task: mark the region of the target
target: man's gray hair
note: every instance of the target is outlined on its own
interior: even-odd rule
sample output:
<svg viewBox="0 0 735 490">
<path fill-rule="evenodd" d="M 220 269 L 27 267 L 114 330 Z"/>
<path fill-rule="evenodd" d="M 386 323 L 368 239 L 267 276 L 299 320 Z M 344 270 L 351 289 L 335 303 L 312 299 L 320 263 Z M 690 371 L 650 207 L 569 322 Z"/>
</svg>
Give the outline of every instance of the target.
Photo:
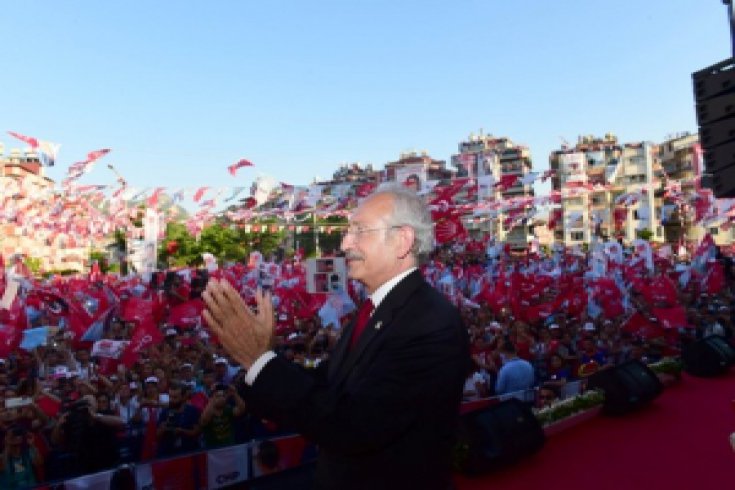
<svg viewBox="0 0 735 490">
<path fill-rule="evenodd" d="M 393 212 L 385 220 L 385 224 L 390 227 L 409 226 L 414 230 L 415 238 L 411 251 L 417 257 L 430 253 L 434 247 L 434 237 L 433 224 L 429 209 L 423 198 L 407 187 L 392 182 L 381 184 L 373 195 L 380 194 L 390 195 L 393 199 Z"/>
</svg>

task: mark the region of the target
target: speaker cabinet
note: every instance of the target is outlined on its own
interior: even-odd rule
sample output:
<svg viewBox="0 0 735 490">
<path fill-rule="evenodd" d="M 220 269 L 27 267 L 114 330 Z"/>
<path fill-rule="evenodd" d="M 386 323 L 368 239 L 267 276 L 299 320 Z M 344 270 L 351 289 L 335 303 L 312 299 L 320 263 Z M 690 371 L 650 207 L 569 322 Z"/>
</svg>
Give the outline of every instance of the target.
<svg viewBox="0 0 735 490">
<path fill-rule="evenodd" d="M 692 74 L 697 118 L 701 145 L 704 151 L 704 162 L 707 178 L 703 178 L 702 184 L 711 188 L 717 198 L 735 197 L 735 182 L 731 180 L 735 164 L 734 143 L 735 137 L 735 58 L 730 58 Z"/>
<path fill-rule="evenodd" d="M 685 346 L 682 353 L 682 358 L 686 372 L 692 375 L 702 377 L 710 377 L 722 374 L 728 370 L 735 362 L 735 350 L 727 341 L 723 336 L 713 335 L 691 343 Z"/>
<path fill-rule="evenodd" d="M 471 475 L 486 473 L 512 464 L 537 451 L 544 445 L 545 436 L 542 428 L 529 406 L 523 402 L 513 398 L 492 406 L 462 415 L 460 424 L 459 443 L 455 456 L 457 469 Z"/>
<path fill-rule="evenodd" d="M 621 415 L 635 410 L 656 398 L 662 391 L 663 387 L 657 376 L 643 362 L 632 360 L 611 368 L 602 369 L 590 377 L 587 388 L 594 389 L 601 389 L 605 394 L 605 400 L 603 408 L 603 412 L 610 415 Z"/>
</svg>

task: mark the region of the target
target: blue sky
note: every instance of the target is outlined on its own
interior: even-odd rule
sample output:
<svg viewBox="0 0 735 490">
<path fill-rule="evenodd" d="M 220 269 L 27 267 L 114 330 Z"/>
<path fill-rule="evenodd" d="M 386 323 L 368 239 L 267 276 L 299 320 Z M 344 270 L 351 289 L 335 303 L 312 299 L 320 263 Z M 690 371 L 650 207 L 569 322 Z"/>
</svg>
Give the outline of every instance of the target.
<svg viewBox="0 0 735 490">
<path fill-rule="evenodd" d="M 370 162 L 379 169 L 406 150 L 427 150 L 433 157 L 448 160 L 460 141 L 480 129 L 530 146 L 536 170 L 548 169 L 548 154 L 565 139 L 574 142 L 579 134 L 615 133 L 624 141 L 644 140 L 661 141 L 669 132 L 696 131 L 690 73 L 731 56 L 726 7 L 718 0 L 600 0 L 356 1 L 126 1 L 22 1 L 3 5 L 3 80 L 0 86 L 0 141 L 8 147 L 22 146 L 3 132 L 8 129 L 62 144 L 57 165 L 47 175 L 60 181 L 70 163 L 83 159 L 88 151 L 109 146 L 113 150 L 82 182 L 113 185 L 114 177 L 104 164 L 111 163 L 136 187 L 247 186 L 260 172 L 292 184 L 307 184 L 316 176 L 328 178 L 341 162 Z M 231 178 L 225 167 L 243 157 L 257 165 Z"/>
</svg>

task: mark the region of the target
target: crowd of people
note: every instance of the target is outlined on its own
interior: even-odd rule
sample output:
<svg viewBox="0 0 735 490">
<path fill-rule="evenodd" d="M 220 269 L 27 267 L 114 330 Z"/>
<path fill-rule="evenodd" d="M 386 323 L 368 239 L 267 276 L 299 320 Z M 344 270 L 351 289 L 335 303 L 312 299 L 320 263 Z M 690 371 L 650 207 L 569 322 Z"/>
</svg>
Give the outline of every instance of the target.
<svg viewBox="0 0 735 490">
<path fill-rule="evenodd" d="M 304 294 L 304 265 L 290 260 L 279 263 L 263 261 L 256 265 L 234 264 L 214 270 L 168 271 L 154 274 L 152 278 L 99 276 L 75 279 L 77 287 L 58 279 L 52 286 L 60 296 L 68 292 L 66 304 L 53 295 L 36 293 L 49 290 L 51 282 L 25 278 L 15 301 L 25 302 L 27 328 L 48 325 L 61 317 L 42 344 L 29 349 L 16 345 L 0 363 L 0 488 L 19 488 L 136 462 L 250 441 L 287 430 L 252 415 L 237 390 L 246 372 L 225 353 L 200 317 L 173 318 L 171 312 L 183 305 L 201 313 L 201 294 L 210 275 L 228 279 L 248 298 L 267 275 L 275 296 L 281 296 L 275 350 L 280 355 L 310 370 L 326 359 L 355 309 L 345 305 L 359 302 L 365 294 L 355 282 L 339 295 L 340 321 L 327 323 L 319 311 L 329 294 Z M 711 254 L 699 275 L 683 281 L 681 263 L 694 269 L 694 253 L 684 262 L 671 255 L 630 270 L 624 269 L 635 263 L 636 250 L 629 250 L 617 271 L 611 259 L 603 276 L 591 274 L 594 253 L 561 251 L 535 255 L 493 251 L 486 243 L 481 246 L 447 246 L 436 249 L 421 268 L 425 277 L 458 305 L 470 338 L 472 362 L 464 388 L 464 399 L 472 400 L 534 389 L 536 405 L 547 405 L 562 396 L 565 384 L 586 378 L 601 368 L 634 359 L 649 363 L 678 354 L 685 343 L 712 333 L 732 337 L 733 313 L 733 268 L 728 257 Z M 106 315 L 96 315 L 103 329 L 93 342 L 71 335 L 72 297 L 84 304 L 105 293 L 109 302 Z M 131 303 L 151 317 L 156 333 L 130 356 L 92 355 L 99 341 L 123 342 L 126 354 L 136 342 L 144 318 L 129 313 Z M 618 276 L 619 305 L 605 302 L 611 294 L 591 294 L 600 279 Z M 684 322 L 672 325 L 662 319 L 661 309 L 684 308 Z M 714 265 L 721 269 L 723 282 L 708 287 L 706 271 Z M 577 292 L 584 301 L 576 305 Z"/>
</svg>

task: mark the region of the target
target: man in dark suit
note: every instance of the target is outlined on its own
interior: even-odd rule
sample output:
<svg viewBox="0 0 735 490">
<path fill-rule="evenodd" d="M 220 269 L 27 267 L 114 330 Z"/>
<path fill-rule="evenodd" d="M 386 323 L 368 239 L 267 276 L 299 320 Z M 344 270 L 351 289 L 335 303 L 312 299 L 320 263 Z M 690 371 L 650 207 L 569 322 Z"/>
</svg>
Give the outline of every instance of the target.
<svg viewBox="0 0 735 490">
<path fill-rule="evenodd" d="M 450 468 L 452 443 L 465 376 L 469 367 L 467 332 L 455 307 L 423 279 L 417 268 L 419 255 L 431 250 L 433 239 L 432 223 L 425 203 L 413 192 L 401 187 L 382 188 L 364 200 L 353 214 L 342 244 L 351 277 L 363 283 L 375 308 L 363 329 L 356 328 L 356 320 L 346 327 L 329 359 L 311 374 L 269 351 L 273 328 L 273 308 L 268 293 L 257 293 L 257 314 L 250 311 L 235 290 L 223 281 L 210 281 L 204 296 L 207 306 L 205 318 L 230 355 L 247 369 L 247 401 L 254 412 L 298 431 L 319 445 L 315 487 L 323 489 L 446 489 L 451 487 Z"/>
</svg>

